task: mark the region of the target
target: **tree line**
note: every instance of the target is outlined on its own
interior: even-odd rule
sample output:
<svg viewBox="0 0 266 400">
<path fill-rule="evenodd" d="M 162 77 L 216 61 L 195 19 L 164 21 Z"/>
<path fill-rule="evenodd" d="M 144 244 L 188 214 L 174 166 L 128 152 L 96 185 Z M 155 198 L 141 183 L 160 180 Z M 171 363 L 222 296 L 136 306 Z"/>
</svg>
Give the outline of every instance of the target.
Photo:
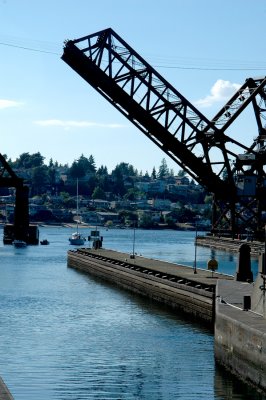
<svg viewBox="0 0 266 400">
<path fill-rule="evenodd" d="M 163 158 L 157 172 L 154 166 L 150 175 L 147 171 L 144 174 L 129 163 L 121 162 L 109 173 L 107 166 L 101 165 L 98 169 L 93 155 L 87 157 L 82 154 L 79 158 L 73 161 L 71 165 L 65 164 L 60 164 L 52 159 L 50 159 L 48 164 L 43 163 L 45 159 L 40 152 L 32 154 L 25 152 L 13 161 L 6 156 L 4 156 L 13 170 L 24 179 L 25 183 L 30 186 L 30 196 L 45 194 L 48 190 L 52 194 L 63 192 L 67 192 L 73 196 L 76 191 L 76 180 L 79 179 L 79 193 L 88 195 L 97 198 L 105 199 L 106 193 L 134 200 L 139 193 L 134 187 L 134 182 L 138 180 L 147 180 L 164 179 L 168 177 L 174 176 L 174 172 L 168 168 L 165 158 Z M 180 170 L 177 175 L 184 176 L 185 172 Z"/>
</svg>

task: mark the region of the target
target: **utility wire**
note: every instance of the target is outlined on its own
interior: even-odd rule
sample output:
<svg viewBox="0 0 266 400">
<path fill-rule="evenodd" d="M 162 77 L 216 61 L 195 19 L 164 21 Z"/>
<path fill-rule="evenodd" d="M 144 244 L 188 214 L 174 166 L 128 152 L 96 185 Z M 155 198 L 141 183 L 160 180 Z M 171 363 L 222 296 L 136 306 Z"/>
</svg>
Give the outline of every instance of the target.
<svg viewBox="0 0 266 400">
<path fill-rule="evenodd" d="M 209 71 L 264 71 L 266 70 L 266 66 L 264 67 L 210 67 L 206 67 L 188 66 L 184 66 L 172 65 L 174 66 L 160 64 L 162 65 L 154 65 L 154 67 L 158 68 L 171 69 L 188 70 Z M 23 50 L 37 52 L 46 54 L 50 54 L 54 55 L 61 56 L 61 54 L 56 52 L 45 50 L 35 48 L 31 47 L 18 45 L 9 43 L 1 42 L 0 41 L 0 45 L 6 46 L 9 47 L 18 48 Z"/>
<path fill-rule="evenodd" d="M 155 65 L 155 67 L 160 68 L 173 69 L 192 70 L 212 71 L 254 71 L 261 70 L 265 71 L 266 69 L 266 65 L 263 69 L 263 67 L 249 68 L 251 67 L 246 68 L 242 68 L 224 67 L 197 67 L 193 66 L 189 67 L 181 66 L 175 66 L 159 65 Z"/>
<path fill-rule="evenodd" d="M 37 49 L 29 47 L 22 46 L 8 43 L 0 42 L 0 45 L 11 47 L 22 49 L 24 50 L 38 52 L 43 53 L 57 55 L 61 55 L 58 53 L 54 52 L 45 50 Z"/>
</svg>

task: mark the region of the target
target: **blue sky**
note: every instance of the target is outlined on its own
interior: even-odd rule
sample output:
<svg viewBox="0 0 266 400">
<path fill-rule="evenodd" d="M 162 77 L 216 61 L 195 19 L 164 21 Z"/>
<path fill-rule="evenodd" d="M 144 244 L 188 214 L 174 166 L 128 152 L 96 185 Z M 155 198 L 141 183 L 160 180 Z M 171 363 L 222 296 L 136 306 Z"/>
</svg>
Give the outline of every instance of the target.
<svg viewBox="0 0 266 400">
<path fill-rule="evenodd" d="M 120 162 L 128 162 L 144 173 L 160 166 L 161 160 L 165 157 L 169 167 L 177 172 L 180 168 L 171 160 L 66 64 L 61 59 L 64 41 L 81 37 L 111 27 L 183 95 L 208 117 L 214 116 L 236 89 L 249 77 L 265 76 L 266 71 L 265 38 L 266 0 L 134 0 L 103 0 L 99 1 L 83 0 L 0 0 L 0 48 L 1 52 L 0 75 L 0 109 L 1 153 L 6 154 L 13 160 L 24 152 L 34 153 L 40 151 L 48 164 L 50 158 L 64 164 L 70 164 L 82 154 L 88 157 L 93 154 L 97 168 L 105 164 L 110 172 Z M 242 115 L 232 129 L 232 137 L 249 145 L 257 133 L 252 115 Z"/>
</svg>

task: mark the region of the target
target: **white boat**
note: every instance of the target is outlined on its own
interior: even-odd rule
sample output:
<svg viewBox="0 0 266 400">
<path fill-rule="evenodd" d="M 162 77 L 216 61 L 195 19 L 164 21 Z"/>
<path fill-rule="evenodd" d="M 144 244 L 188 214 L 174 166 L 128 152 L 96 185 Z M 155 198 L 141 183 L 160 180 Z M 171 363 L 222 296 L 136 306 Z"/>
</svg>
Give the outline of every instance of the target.
<svg viewBox="0 0 266 400">
<path fill-rule="evenodd" d="M 69 239 L 70 244 L 73 245 L 82 245 L 84 244 L 86 240 L 80 233 L 76 232 L 74 232 Z"/>
<path fill-rule="evenodd" d="M 27 246 L 27 243 L 25 241 L 16 239 L 17 240 L 15 240 L 11 243 L 17 248 L 22 248 Z"/>
<path fill-rule="evenodd" d="M 69 241 L 71 245 L 84 245 L 86 238 L 82 235 L 79 232 L 79 208 L 78 189 L 78 178 L 77 180 L 77 191 L 76 210 L 76 222 L 77 220 L 76 232 L 72 233 L 71 237 L 69 237 Z"/>
</svg>

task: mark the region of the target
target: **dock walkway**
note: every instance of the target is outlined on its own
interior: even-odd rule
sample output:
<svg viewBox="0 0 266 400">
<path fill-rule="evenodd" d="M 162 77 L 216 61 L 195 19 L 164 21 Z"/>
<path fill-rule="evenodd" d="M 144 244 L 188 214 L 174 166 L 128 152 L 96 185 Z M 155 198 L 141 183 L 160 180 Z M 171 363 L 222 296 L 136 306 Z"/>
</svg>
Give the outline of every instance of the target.
<svg viewBox="0 0 266 400">
<path fill-rule="evenodd" d="M 102 248 L 98 250 L 83 248 L 76 251 L 80 254 L 87 254 L 94 257 L 97 257 L 115 262 L 123 266 L 131 265 L 129 267 L 140 267 L 153 270 L 159 272 L 188 280 L 192 282 L 209 286 L 217 285 L 216 284 L 218 278 L 233 280 L 232 276 L 210 271 L 211 270 L 197 268 L 194 274 L 194 268 L 169 262 L 136 255 L 133 258 L 127 253 L 120 252 Z"/>
</svg>

